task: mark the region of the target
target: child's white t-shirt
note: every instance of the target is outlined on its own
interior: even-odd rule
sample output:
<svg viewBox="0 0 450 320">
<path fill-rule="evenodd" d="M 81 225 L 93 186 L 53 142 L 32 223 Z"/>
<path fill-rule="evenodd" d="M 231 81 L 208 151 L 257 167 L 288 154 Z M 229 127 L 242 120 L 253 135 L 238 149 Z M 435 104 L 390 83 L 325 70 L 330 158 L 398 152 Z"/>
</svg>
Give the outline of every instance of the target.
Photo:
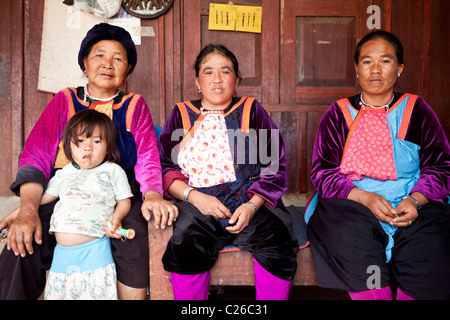
<svg viewBox="0 0 450 320">
<path fill-rule="evenodd" d="M 111 219 L 116 204 L 116 200 L 122 200 L 133 196 L 125 172 L 119 165 L 109 162 L 105 162 L 101 165 L 91 169 L 78 169 L 71 163 L 56 172 L 55 176 L 51 179 L 45 192 L 60 199 L 55 206 L 51 219 L 49 232 L 61 232 L 82 234 L 95 237 L 101 237 L 105 234 L 103 227 L 106 221 Z"/>
</svg>

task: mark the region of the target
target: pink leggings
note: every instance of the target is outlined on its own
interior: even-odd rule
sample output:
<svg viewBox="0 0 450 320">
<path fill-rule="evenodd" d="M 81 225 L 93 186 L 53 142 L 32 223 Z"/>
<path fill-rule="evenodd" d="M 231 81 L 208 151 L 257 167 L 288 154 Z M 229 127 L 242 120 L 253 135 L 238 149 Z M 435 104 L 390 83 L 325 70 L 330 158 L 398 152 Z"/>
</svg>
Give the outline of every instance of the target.
<svg viewBox="0 0 450 320">
<path fill-rule="evenodd" d="M 205 273 L 190 275 L 171 273 L 171 278 L 174 295 L 175 300 L 208 300 L 208 290 L 210 278 L 210 271 L 205 272 Z M 291 281 L 281 279 L 273 275 L 267 271 L 254 259 L 254 265 L 256 296 L 256 300 L 288 300 L 291 285 Z"/>
<path fill-rule="evenodd" d="M 391 289 L 390 287 L 382 287 L 384 288 L 370 290 L 359 292 L 348 292 L 352 300 L 391 300 L 393 299 Z M 396 300 L 415 300 L 415 299 L 409 296 L 402 291 L 398 287 Z"/>
</svg>

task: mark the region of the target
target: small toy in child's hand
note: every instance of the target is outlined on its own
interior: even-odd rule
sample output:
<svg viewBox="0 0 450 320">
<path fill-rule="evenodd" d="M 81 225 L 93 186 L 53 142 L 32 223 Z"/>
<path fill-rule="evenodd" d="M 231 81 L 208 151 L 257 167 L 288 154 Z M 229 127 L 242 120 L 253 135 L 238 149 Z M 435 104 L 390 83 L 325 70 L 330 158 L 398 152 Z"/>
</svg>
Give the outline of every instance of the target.
<svg viewBox="0 0 450 320">
<path fill-rule="evenodd" d="M 0 231 L 0 240 L 3 240 L 7 238 L 7 234 L 6 236 L 8 229 L 6 228 Z"/>
<path fill-rule="evenodd" d="M 133 229 L 129 229 L 119 228 L 114 231 L 114 232 L 128 239 L 133 239 L 135 235 L 135 230 Z M 103 229 L 105 232 L 107 228 L 110 229 L 112 228 L 112 225 L 110 221 L 106 221 L 106 223 L 103 227 Z"/>
</svg>

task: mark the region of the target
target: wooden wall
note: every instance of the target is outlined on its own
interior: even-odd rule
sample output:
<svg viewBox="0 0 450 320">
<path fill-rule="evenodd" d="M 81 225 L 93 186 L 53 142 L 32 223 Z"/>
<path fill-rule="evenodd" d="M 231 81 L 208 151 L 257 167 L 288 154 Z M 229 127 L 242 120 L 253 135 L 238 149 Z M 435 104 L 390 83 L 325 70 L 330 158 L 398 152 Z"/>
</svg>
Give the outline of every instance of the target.
<svg viewBox="0 0 450 320">
<path fill-rule="evenodd" d="M 381 8 L 382 28 L 392 31 L 399 36 L 405 47 L 405 70 L 399 81 L 397 90 L 420 94 L 429 102 L 439 116 L 448 136 L 450 136 L 450 93 L 448 89 L 450 28 L 446 15 L 450 10 L 450 2 L 445 0 L 259 0 L 233 0 L 235 5 L 257 5 L 263 7 L 263 25 L 261 34 L 217 31 L 208 31 L 207 26 L 209 2 L 227 3 L 227 0 L 176 0 L 171 9 L 161 17 L 151 20 L 142 20 L 142 25 L 152 27 L 156 37 L 142 37 L 142 45 L 138 46 L 138 66 L 128 80 L 127 89 L 142 94 L 148 103 L 155 123 L 162 125 L 176 102 L 199 97 L 193 84 L 193 62 L 201 47 L 210 42 L 223 42 L 238 56 L 244 78 L 238 90 L 238 94 L 255 96 L 271 114 L 282 131 L 288 147 L 289 159 L 289 188 L 287 199 L 303 205 L 313 191 L 309 178 L 312 146 L 319 121 L 325 109 L 336 99 L 358 92 L 352 59 L 353 51 L 357 42 L 368 30 L 366 24 L 368 18 L 367 7 L 374 4 Z M 45 0 L 0 0 L 0 133 L 2 138 L 0 144 L 0 196 L 12 195 L 8 187 L 14 179 L 18 166 L 18 159 L 24 141 L 52 95 L 37 91 L 43 15 Z"/>
</svg>

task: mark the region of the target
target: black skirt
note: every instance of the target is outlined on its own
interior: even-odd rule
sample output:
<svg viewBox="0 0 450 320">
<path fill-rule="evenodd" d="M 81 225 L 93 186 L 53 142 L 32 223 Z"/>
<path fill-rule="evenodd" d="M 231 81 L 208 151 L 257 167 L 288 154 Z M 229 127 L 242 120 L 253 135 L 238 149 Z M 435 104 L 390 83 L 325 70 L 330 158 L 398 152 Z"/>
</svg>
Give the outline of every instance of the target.
<svg viewBox="0 0 450 320">
<path fill-rule="evenodd" d="M 405 293 L 417 299 L 450 299 L 450 208 L 448 204 L 444 207 L 433 204 L 429 204 L 419 209 L 418 218 L 408 227 L 399 228 L 394 235 L 394 245 L 390 262 L 386 263 L 385 248 L 389 240 L 379 222 L 368 208 L 353 201 L 344 199 L 325 199 L 319 198 L 319 203 L 308 223 L 308 234 L 316 269 L 319 286 L 357 292 L 369 290 L 376 287 L 397 286 Z"/>
<path fill-rule="evenodd" d="M 212 216 L 201 214 L 194 206 L 187 202 L 176 200 L 175 204 L 179 210 L 179 216 L 174 224 L 173 235 L 168 244 L 162 259 L 166 271 L 182 274 L 198 274 L 210 270 L 218 258 L 219 251 L 230 244 L 251 252 L 258 263 L 269 272 L 282 279 L 292 280 L 297 267 L 296 260 L 296 254 L 298 250 L 298 242 L 292 234 L 292 217 L 283 205 L 273 209 L 266 205 L 260 207 L 253 217 L 248 226 L 238 235 L 234 235 L 224 230 L 219 221 Z"/>
</svg>

